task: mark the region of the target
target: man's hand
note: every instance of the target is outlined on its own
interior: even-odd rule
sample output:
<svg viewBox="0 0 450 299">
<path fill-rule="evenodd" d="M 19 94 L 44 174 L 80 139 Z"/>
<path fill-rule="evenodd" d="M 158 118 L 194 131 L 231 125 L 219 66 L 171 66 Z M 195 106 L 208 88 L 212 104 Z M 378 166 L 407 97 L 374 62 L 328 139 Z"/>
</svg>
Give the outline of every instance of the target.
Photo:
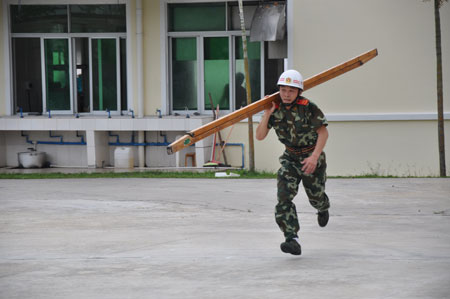
<svg viewBox="0 0 450 299">
<path fill-rule="evenodd" d="M 301 163 L 302 165 L 303 163 L 302 171 L 303 171 L 307 174 L 312 174 L 316 169 L 318 160 L 322 152 L 328 138 L 328 131 L 326 127 L 327 126 L 321 126 L 317 131 L 318 135 L 318 139 L 313 152 L 309 157 L 304 159 Z"/>
<path fill-rule="evenodd" d="M 307 174 L 312 174 L 315 170 L 316 169 L 319 156 L 312 154 L 312 155 L 302 161 L 301 164 L 303 164 L 302 171 L 303 171 Z"/>
<path fill-rule="evenodd" d="M 263 115 L 259 124 L 256 129 L 256 133 L 255 136 L 257 140 L 263 140 L 267 135 L 269 131 L 268 124 L 269 119 L 271 114 L 275 111 L 276 107 L 275 103 L 273 102 L 272 101 L 272 105 L 270 108 L 266 109 Z"/>
<path fill-rule="evenodd" d="M 264 114 L 269 117 L 276 109 L 276 106 L 275 102 L 272 102 L 272 106 L 264 111 Z M 265 98 L 269 97 L 269 95 L 267 95 L 263 98 Z"/>
</svg>

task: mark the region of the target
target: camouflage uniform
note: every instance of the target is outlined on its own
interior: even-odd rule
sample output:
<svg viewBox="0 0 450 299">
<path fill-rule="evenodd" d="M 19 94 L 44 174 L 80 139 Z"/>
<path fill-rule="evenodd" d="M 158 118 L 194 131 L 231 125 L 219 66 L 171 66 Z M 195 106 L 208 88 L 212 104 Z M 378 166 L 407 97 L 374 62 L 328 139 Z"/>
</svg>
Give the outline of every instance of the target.
<svg viewBox="0 0 450 299">
<path fill-rule="evenodd" d="M 303 185 L 311 205 L 319 211 L 327 211 L 330 205 L 328 197 L 325 193 L 326 171 L 326 160 L 324 151 L 320 154 L 315 172 L 311 174 L 306 174 L 301 170 L 303 166 L 302 161 L 311 155 L 318 138 L 316 130 L 322 126 L 328 126 L 326 118 L 322 112 L 315 104 L 304 98 L 301 97 L 292 104 L 290 109 L 286 109 L 284 105 L 277 106 L 277 108 L 272 114 L 269 119 L 268 126 L 269 129 L 273 127 L 281 143 L 286 146 L 286 150 L 279 159 L 281 166 L 278 171 L 277 182 L 278 191 L 277 193 L 278 203 L 275 209 L 275 218 L 278 225 L 284 234 L 287 241 L 297 236 L 297 233 L 300 229 L 295 205 L 292 200 L 296 196 L 300 182 L 303 181 Z"/>
</svg>

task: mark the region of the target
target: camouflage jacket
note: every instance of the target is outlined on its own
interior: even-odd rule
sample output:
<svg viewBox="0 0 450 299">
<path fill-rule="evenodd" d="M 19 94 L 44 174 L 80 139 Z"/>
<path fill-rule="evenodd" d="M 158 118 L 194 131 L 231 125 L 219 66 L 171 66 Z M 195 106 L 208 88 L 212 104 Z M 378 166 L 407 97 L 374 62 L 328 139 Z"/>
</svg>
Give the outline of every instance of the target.
<svg viewBox="0 0 450 299">
<path fill-rule="evenodd" d="M 268 127 L 269 129 L 273 127 L 281 143 L 289 147 L 299 148 L 311 146 L 316 144 L 318 135 L 316 130 L 322 126 L 327 126 L 328 124 L 324 115 L 317 105 L 311 102 L 307 98 L 299 97 L 289 110 L 283 105 L 279 105 L 269 118 Z"/>
</svg>

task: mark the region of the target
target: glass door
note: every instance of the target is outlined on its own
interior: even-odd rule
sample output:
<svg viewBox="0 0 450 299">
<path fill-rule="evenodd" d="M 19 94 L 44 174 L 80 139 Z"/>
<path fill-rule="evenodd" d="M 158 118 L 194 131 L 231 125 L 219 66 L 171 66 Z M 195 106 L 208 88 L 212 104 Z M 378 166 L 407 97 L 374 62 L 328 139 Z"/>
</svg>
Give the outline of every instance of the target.
<svg viewBox="0 0 450 299">
<path fill-rule="evenodd" d="M 54 110 L 61 112 L 72 112 L 73 108 L 72 106 L 71 95 L 72 83 L 70 73 L 71 65 L 70 61 L 69 42 L 68 38 L 61 38 L 59 39 L 44 39 L 44 59 L 45 79 L 44 83 L 45 101 L 45 111 Z"/>
<path fill-rule="evenodd" d="M 193 110 L 197 110 L 198 106 L 197 96 L 198 94 L 198 71 L 197 48 L 197 40 L 194 36 L 187 38 L 171 38 L 171 57 L 172 55 L 171 64 L 172 69 L 171 76 L 172 76 L 171 80 L 172 109 L 174 111 Z"/>
<path fill-rule="evenodd" d="M 90 104 L 90 70 L 89 47 L 89 38 L 84 37 L 82 38 L 74 38 L 73 40 L 74 48 L 73 52 L 75 69 L 74 79 L 76 86 L 75 90 L 76 108 L 77 106 L 76 112 L 81 113 L 89 113 L 91 105 Z"/>
<path fill-rule="evenodd" d="M 251 98 L 252 102 L 258 101 L 261 97 L 261 42 L 250 42 L 247 38 L 247 43 L 248 63 L 250 80 Z M 247 94 L 245 76 L 244 54 L 243 53 L 242 37 L 235 37 L 235 91 L 234 97 L 235 101 L 235 109 L 239 109 L 247 105 Z"/>
<path fill-rule="evenodd" d="M 92 56 L 91 61 L 91 76 L 92 78 L 91 83 L 92 85 L 91 90 L 93 111 L 118 111 L 120 104 L 120 86 L 118 86 L 118 69 L 120 66 L 118 63 L 120 56 L 118 51 L 118 39 L 106 38 L 91 38 L 91 45 Z"/>
<path fill-rule="evenodd" d="M 211 110 L 210 94 L 213 104 L 213 108 L 216 108 L 218 104 L 220 110 L 230 110 L 230 81 L 229 76 L 230 72 L 229 53 L 229 37 L 204 37 L 204 104 L 205 110 Z"/>
<path fill-rule="evenodd" d="M 12 41 L 13 51 L 14 75 L 13 79 L 14 89 L 15 111 L 33 114 L 42 114 L 42 83 L 41 44 L 39 38 L 13 38 Z"/>
</svg>

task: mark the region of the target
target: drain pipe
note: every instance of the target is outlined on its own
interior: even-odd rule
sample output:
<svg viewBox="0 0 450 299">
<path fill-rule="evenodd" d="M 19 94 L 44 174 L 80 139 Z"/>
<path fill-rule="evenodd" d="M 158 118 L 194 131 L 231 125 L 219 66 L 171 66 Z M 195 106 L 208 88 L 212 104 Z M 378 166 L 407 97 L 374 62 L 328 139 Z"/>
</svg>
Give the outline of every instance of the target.
<svg viewBox="0 0 450 299">
<path fill-rule="evenodd" d="M 143 84 L 143 19 L 142 0 L 136 0 L 136 34 L 137 56 L 137 86 L 138 108 L 138 118 L 144 118 L 144 107 Z M 145 150 L 144 146 L 138 146 L 138 166 L 141 168 L 145 167 Z M 138 131 L 138 143 L 145 143 L 145 131 Z"/>
<path fill-rule="evenodd" d="M 51 131 L 49 131 L 49 137 L 52 138 L 58 138 L 61 140 L 59 141 L 44 141 L 36 140 L 38 141 L 33 141 L 29 139 L 29 134 L 25 134 L 22 130 L 21 132 L 21 136 L 26 138 L 26 142 L 30 144 L 37 145 L 35 144 L 55 145 L 87 145 L 87 144 L 84 139 L 84 136 L 79 134 L 77 130 L 76 132 L 76 136 L 81 139 L 79 142 L 68 142 L 63 140 L 63 136 L 59 135 L 53 135 Z"/>
<path fill-rule="evenodd" d="M 168 142 L 166 137 L 164 134 L 164 141 L 162 142 L 151 142 L 139 143 L 135 142 L 134 134 L 133 136 L 132 134 L 130 142 L 121 142 L 120 140 L 120 136 L 117 134 L 113 134 L 110 132 L 108 132 L 109 137 L 115 137 L 117 141 L 113 142 L 109 142 L 108 145 L 113 146 L 168 146 L 172 142 Z"/>
</svg>

